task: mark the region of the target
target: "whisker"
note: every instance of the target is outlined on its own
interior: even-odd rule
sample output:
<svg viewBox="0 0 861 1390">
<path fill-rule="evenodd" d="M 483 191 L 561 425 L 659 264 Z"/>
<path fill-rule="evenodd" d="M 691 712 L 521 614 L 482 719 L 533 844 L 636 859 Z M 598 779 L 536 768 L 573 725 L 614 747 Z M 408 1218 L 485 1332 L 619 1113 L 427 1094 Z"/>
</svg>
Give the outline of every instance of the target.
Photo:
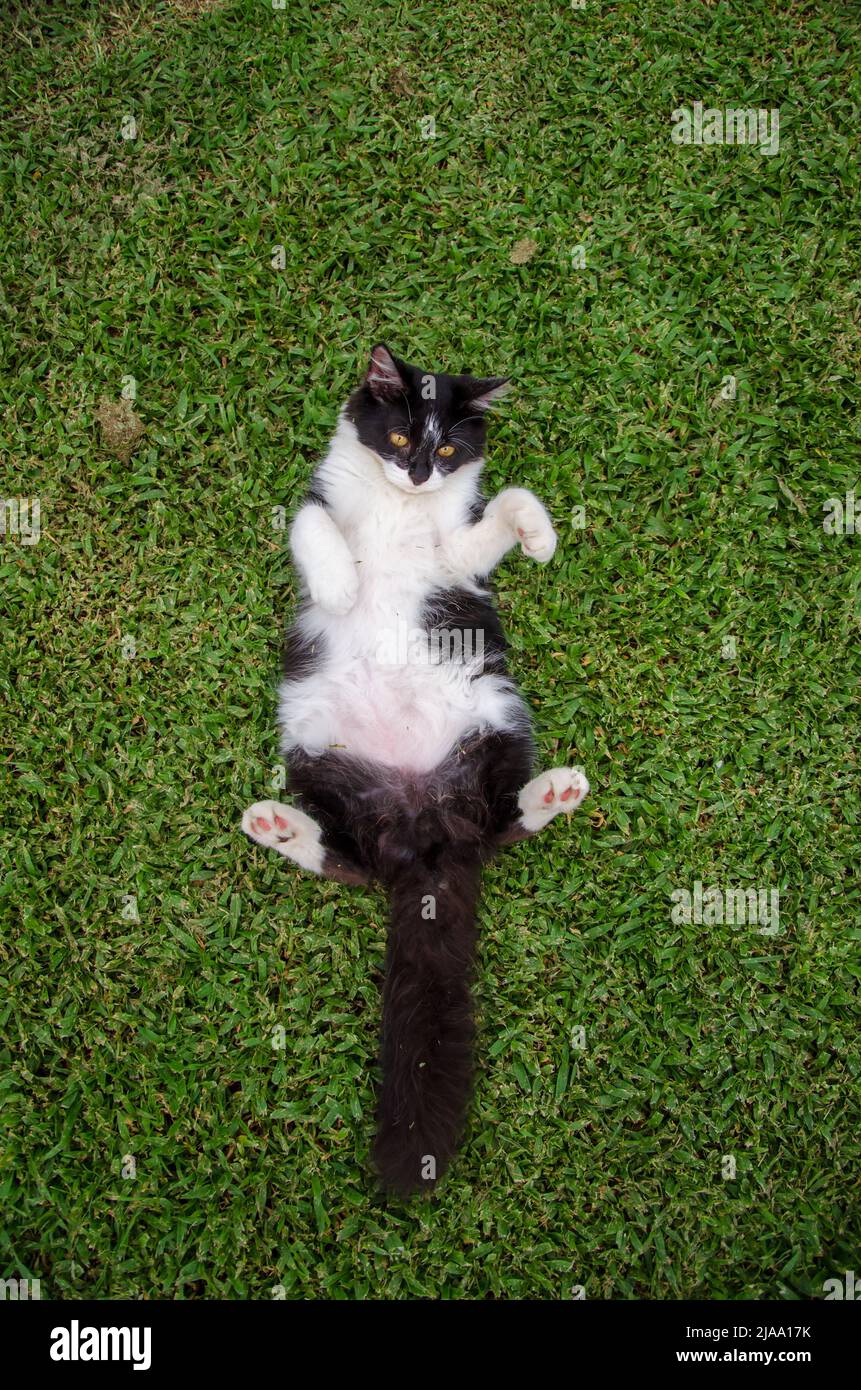
<svg viewBox="0 0 861 1390">
<path fill-rule="evenodd" d="M 453 442 L 458 444 L 468 452 L 472 458 L 477 456 L 475 450 L 467 443 L 458 437 L 450 434 L 449 439 Z"/>
</svg>

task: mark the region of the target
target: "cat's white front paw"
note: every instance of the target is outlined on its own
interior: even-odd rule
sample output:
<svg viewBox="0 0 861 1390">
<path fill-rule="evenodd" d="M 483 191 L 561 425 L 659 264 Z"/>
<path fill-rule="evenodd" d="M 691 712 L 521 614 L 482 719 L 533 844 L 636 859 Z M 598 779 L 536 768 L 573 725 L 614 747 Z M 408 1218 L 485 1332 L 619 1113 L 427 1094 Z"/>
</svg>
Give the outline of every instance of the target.
<svg viewBox="0 0 861 1390">
<path fill-rule="evenodd" d="M 319 825 L 309 816 L 297 808 L 271 800 L 252 804 L 243 814 L 241 825 L 244 832 L 257 843 L 293 860 L 301 866 L 316 872 L 320 871 L 324 855 L 321 843 L 321 831 Z"/>
<path fill-rule="evenodd" d="M 521 789 L 518 798 L 522 823 L 525 829 L 532 831 L 543 828 L 556 814 L 563 813 L 569 814 L 580 806 L 590 790 L 589 782 L 581 768 L 555 768 L 542 773 Z"/>
<path fill-rule="evenodd" d="M 347 565 L 334 565 L 327 571 L 319 571 L 309 578 L 309 591 L 311 599 L 328 613 L 335 615 L 344 615 L 352 610 L 357 598 L 359 586 L 358 572 L 354 563 Z"/>
<path fill-rule="evenodd" d="M 509 489 L 500 495 L 504 500 L 504 512 L 506 520 L 520 543 L 523 553 L 541 563 L 545 563 L 551 559 L 556 549 L 557 537 L 548 513 L 538 499 L 526 489 Z"/>
</svg>

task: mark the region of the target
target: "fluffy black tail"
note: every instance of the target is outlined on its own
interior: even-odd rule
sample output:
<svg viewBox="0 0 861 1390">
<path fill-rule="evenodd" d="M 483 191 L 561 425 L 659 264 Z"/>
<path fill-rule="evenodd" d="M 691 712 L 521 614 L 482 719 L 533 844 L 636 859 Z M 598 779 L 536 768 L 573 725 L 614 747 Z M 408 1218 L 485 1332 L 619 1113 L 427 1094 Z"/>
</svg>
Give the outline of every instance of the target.
<svg viewBox="0 0 861 1390">
<path fill-rule="evenodd" d="M 477 852 L 474 861 L 465 859 L 461 849 L 443 846 L 433 866 L 406 864 L 391 880 L 391 920 L 383 1003 L 382 1076 L 374 1163 L 386 1187 L 403 1195 L 434 1185 L 455 1152 L 463 1128 L 472 1086 L 474 1029 L 470 988 L 476 935 L 475 916 L 480 874 Z"/>
</svg>

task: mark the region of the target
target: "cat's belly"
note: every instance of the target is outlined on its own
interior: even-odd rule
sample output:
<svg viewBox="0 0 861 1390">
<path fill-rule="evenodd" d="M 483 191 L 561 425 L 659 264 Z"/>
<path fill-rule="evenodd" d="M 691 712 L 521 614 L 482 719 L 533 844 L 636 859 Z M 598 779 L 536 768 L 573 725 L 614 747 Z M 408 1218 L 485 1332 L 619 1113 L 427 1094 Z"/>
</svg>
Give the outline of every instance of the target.
<svg viewBox="0 0 861 1390">
<path fill-rule="evenodd" d="M 424 772 L 434 769 L 469 731 L 477 729 L 508 729 L 518 726 L 524 714 L 519 696 L 509 682 L 497 675 L 473 675 L 468 668 L 455 663 L 386 665 L 366 656 L 325 663 L 318 672 L 299 681 L 282 683 L 279 699 L 279 721 L 284 752 L 297 745 L 310 754 L 334 751 L 389 766 Z"/>
</svg>

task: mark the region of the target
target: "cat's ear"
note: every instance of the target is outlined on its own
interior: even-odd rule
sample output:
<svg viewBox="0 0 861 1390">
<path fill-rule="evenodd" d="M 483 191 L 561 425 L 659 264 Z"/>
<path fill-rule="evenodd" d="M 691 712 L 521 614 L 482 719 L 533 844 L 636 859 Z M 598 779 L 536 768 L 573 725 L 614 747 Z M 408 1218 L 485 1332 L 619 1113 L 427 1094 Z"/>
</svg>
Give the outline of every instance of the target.
<svg viewBox="0 0 861 1390">
<path fill-rule="evenodd" d="M 510 380 L 506 378 L 491 378 L 487 379 L 473 379 L 469 386 L 469 404 L 478 411 L 483 412 L 490 410 L 495 403 L 505 395 L 510 388 Z"/>
<path fill-rule="evenodd" d="M 366 378 L 366 384 L 376 400 L 387 403 L 396 400 L 407 388 L 395 359 L 384 344 L 378 344 L 373 348 Z"/>
</svg>

